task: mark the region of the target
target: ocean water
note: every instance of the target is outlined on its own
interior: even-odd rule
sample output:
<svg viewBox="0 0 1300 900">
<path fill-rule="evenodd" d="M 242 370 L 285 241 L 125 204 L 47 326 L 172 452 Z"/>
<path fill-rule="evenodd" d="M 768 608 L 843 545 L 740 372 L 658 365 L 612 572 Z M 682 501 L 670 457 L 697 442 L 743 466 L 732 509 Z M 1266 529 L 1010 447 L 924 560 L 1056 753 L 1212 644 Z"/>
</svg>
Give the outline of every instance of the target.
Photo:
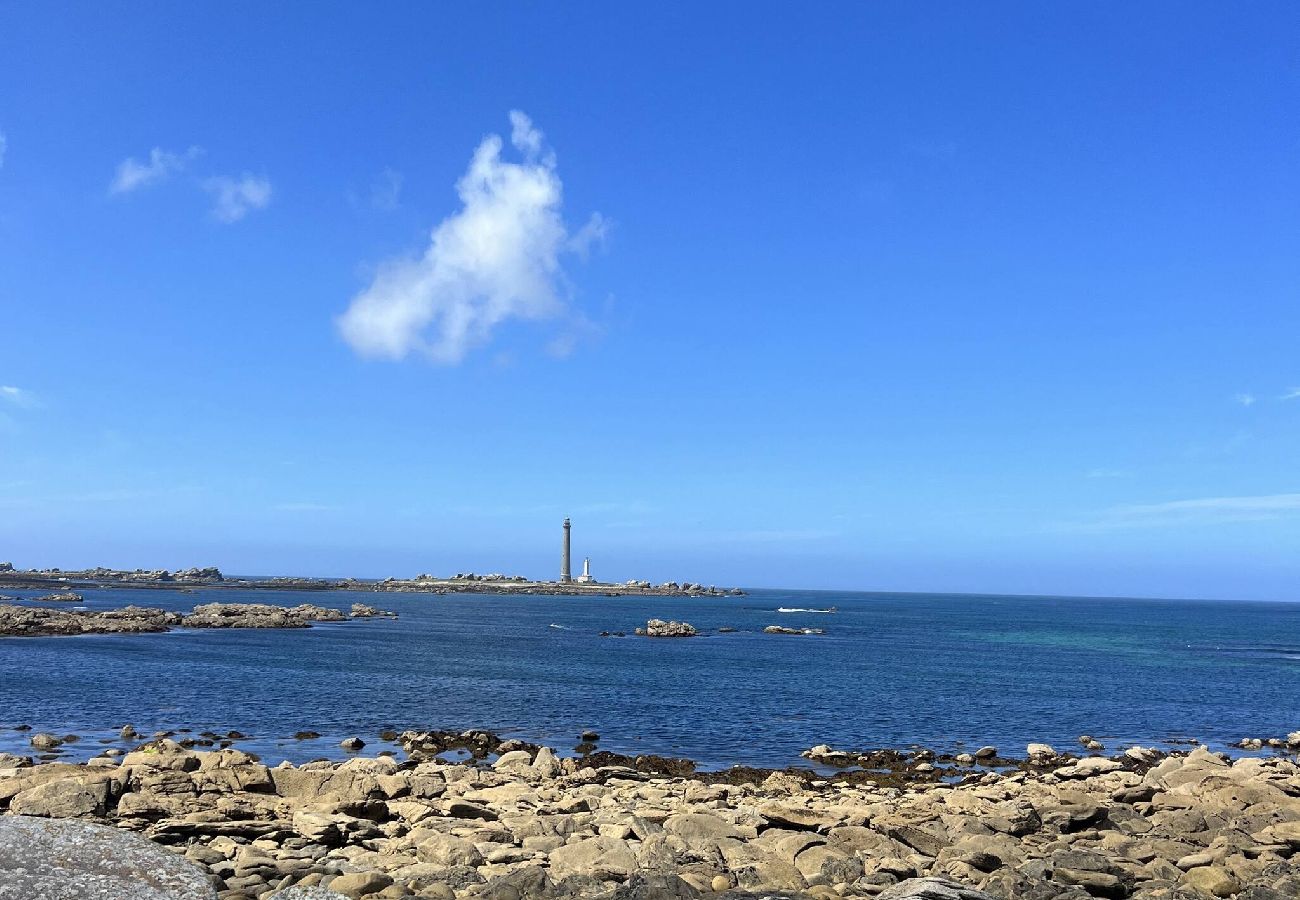
<svg viewBox="0 0 1300 900">
<path fill-rule="evenodd" d="M 26 749 L 27 736 L 14 725 L 84 736 L 68 755 L 92 755 L 125 722 L 144 732 L 181 727 L 243 732 L 251 737 L 237 744 L 272 762 L 341 755 L 337 740 L 355 734 L 382 750 L 377 734 L 385 728 L 484 728 L 570 750 L 584 728 L 599 731 L 601 749 L 686 756 L 708 767 L 799 764 L 799 751 L 821 742 L 844 748 L 926 746 L 945 751 L 991 743 L 1012 755 L 1034 740 L 1068 748 L 1084 732 L 1114 746 L 1195 737 L 1216 745 L 1248 736 L 1279 736 L 1300 727 L 1300 604 L 1005 596 L 944 596 L 760 590 L 738 598 L 571 597 L 207 591 L 114 590 L 84 591 L 91 609 L 137 604 L 182 610 L 212 600 L 347 606 L 358 601 L 396 610 L 401 618 L 320 625 L 305 630 L 177 630 L 167 634 L 0 639 L 0 749 Z M 707 633 L 692 639 L 636 639 L 631 631 L 650 617 L 685 619 Z M 760 633 L 769 624 L 826 629 L 825 635 L 781 636 Z M 290 739 L 300 729 L 321 732 L 316 742 Z M 618 630 L 630 636 L 601 638 L 598 632 Z"/>
</svg>

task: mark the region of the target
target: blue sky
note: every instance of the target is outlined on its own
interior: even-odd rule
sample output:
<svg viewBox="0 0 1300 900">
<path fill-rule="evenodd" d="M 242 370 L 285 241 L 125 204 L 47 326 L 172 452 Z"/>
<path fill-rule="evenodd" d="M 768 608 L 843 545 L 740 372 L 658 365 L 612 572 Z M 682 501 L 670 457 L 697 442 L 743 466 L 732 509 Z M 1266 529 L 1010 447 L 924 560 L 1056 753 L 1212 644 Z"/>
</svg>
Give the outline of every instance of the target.
<svg viewBox="0 0 1300 900">
<path fill-rule="evenodd" d="M 599 577 L 887 590 L 1044 592 L 1300 599 L 1299 133 L 1294 4 L 658 4 L 319 5 L 308 17 L 291 5 L 8 6 L 0 25 L 0 557 L 21 566 L 220 566 L 231 572 L 375 576 L 465 570 L 553 574 L 564 515 Z"/>
</svg>

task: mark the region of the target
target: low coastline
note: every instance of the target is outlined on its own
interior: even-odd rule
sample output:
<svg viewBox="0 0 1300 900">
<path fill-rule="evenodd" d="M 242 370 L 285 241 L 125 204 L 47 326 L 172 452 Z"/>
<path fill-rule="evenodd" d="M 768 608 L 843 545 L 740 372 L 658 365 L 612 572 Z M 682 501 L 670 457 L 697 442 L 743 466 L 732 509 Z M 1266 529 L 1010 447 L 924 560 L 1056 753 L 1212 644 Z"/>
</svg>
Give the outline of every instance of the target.
<svg viewBox="0 0 1300 900">
<path fill-rule="evenodd" d="M 1300 769 L 1294 756 L 1300 733 L 1276 739 L 1282 746 L 1232 759 L 1200 747 L 1170 753 L 1136 746 L 1114 753 L 1063 753 L 1033 744 L 1019 760 L 997 754 L 966 762 L 930 751 L 880 751 L 831 776 L 808 769 L 695 771 L 689 761 L 653 756 L 627 757 L 594 749 L 599 736 L 586 733 L 587 754 L 564 759 L 547 747 L 476 731 L 391 733 L 381 753 L 359 740 L 348 760 L 279 765 L 231 747 L 203 750 L 183 735 L 141 737 L 126 732 L 133 747 L 74 765 L 8 754 L 0 758 L 0 834 L 9 816 L 81 819 L 139 833 L 193 863 L 223 900 L 252 900 L 292 886 L 329 887 L 345 897 L 499 900 L 503 898 L 769 896 L 820 898 L 953 896 L 965 900 L 1087 900 L 1092 897 L 1181 900 L 1223 897 L 1275 900 L 1300 892 Z M 951 894 L 910 893 L 918 878 L 944 879 Z"/>
<path fill-rule="evenodd" d="M 472 593 L 574 596 L 742 596 L 746 593 L 740 588 L 725 588 L 692 582 L 666 582 L 656 585 L 647 581 L 631 580 L 620 583 L 538 581 L 511 575 L 462 573 L 446 578 L 423 574 L 410 578 L 391 577 L 377 580 L 280 576 L 258 578 L 225 576 L 215 566 L 180 570 L 117 570 L 100 567 L 83 570 L 18 570 L 9 563 L 0 563 L 0 588 L 61 591 L 88 589 L 134 588 L 195 591 L 200 590 L 245 590 L 385 592 L 431 594 Z"/>
</svg>

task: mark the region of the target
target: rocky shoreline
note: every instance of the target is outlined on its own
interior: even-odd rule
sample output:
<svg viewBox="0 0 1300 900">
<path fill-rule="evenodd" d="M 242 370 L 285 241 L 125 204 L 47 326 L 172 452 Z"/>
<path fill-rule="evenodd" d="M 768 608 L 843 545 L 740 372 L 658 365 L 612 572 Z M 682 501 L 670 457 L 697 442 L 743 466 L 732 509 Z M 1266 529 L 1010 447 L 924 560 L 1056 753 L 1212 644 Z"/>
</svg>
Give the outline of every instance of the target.
<svg viewBox="0 0 1300 900">
<path fill-rule="evenodd" d="M 289 577 L 252 578 L 226 577 L 215 566 L 180 570 L 118 570 L 101 567 L 82 570 L 21 570 L 8 563 L 0 563 L 0 588 L 19 589 L 52 589 L 63 594 L 75 590 L 120 587 L 193 591 L 210 589 L 390 592 L 436 594 L 477 593 L 570 596 L 743 596 L 745 592 L 739 588 L 724 588 L 692 582 L 665 582 L 657 585 L 641 580 L 631 580 L 620 583 L 566 583 L 530 580 L 519 575 L 461 573 L 446 578 L 422 573 L 410 579 L 391 577 L 379 580 Z"/>
<path fill-rule="evenodd" d="M 64 636 L 91 634 L 135 634 L 168 632 L 173 627 L 198 628 L 308 628 L 314 623 L 374 618 L 396 618 L 396 614 L 363 604 L 353 604 L 349 612 L 307 604 L 289 608 L 263 604 L 237 604 L 211 603 L 197 606 L 188 614 L 148 607 L 130 606 L 103 611 L 57 609 L 0 603 L 0 636 L 19 637 Z"/>
<path fill-rule="evenodd" d="M 1034 744 L 1017 760 L 983 747 L 968 759 L 925 751 L 838 751 L 822 745 L 806 755 L 851 768 L 825 776 L 806 769 L 697 772 L 689 761 L 653 756 L 629 757 L 594 750 L 597 734 L 582 734 L 585 756 L 561 759 L 550 749 L 481 732 L 411 732 L 381 734 L 395 749 L 338 762 L 269 765 L 235 748 L 200 751 L 191 738 L 156 737 L 75 765 L 0 755 L 0 837 L 7 822 L 75 818 L 137 833 L 183 857 L 202 877 L 202 892 L 183 895 L 239 900 L 274 896 L 518 900 L 601 896 L 621 900 L 739 896 L 925 898 L 933 900 L 1084 900 L 1095 897 L 1147 900 L 1278 900 L 1300 896 L 1300 733 L 1274 739 L 1273 749 L 1233 760 L 1200 747 L 1174 753 L 1133 746 L 1112 755 L 1062 753 Z M 38 733 L 34 750 L 49 743 Z"/>
</svg>

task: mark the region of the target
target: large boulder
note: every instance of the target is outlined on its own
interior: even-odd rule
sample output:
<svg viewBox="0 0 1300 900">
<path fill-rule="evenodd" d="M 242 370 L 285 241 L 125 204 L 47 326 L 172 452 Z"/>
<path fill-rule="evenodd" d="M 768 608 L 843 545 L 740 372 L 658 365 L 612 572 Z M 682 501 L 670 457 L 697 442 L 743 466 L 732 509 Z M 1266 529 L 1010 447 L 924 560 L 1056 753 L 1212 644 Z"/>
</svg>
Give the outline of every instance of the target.
<svg viewBox="0 0 1300 900">
<path fill-rule="evenodd" d="M 217 894 L 202 871 L 183 857 L 130 832 L 84 822 L 37 819 L 20 816 L 0 817 L 0 900 L 85 900 L 89 898 L 130 898 L 134 900 L 215 900 Z"/>
<path fill-rule="evenodd" d="M 558 847 L 549 854 L 550 875 L 554 880 L 562 880 L 571 876 L 589 876 L 600 881 L 611 880 L 625 880 L 636 870 L 637 864 L 635 856 L 626 842 L 620 839 L 605 837 L 597 837 Z"/>
<path fill-rule="evenodd" d="M 97 817 L 105 815 L 111 795 L 112 783 L 110 778 L 101 775 L 63 778 L 46 782 L 18 793 L 10 800 L 10 812 L 16 815 L 55 818 Z"/>
<path fill-rule="evenodd" d="M 423 862 L 432 863 L 445 867 L 461 865 L 476 867 L 482 865 L 484 860 L 477 848 L 469 840 L 446 833 L 434 832 L 423 834 L 423 829 L 411 835 L 419 859 Z"/>
</svg>

